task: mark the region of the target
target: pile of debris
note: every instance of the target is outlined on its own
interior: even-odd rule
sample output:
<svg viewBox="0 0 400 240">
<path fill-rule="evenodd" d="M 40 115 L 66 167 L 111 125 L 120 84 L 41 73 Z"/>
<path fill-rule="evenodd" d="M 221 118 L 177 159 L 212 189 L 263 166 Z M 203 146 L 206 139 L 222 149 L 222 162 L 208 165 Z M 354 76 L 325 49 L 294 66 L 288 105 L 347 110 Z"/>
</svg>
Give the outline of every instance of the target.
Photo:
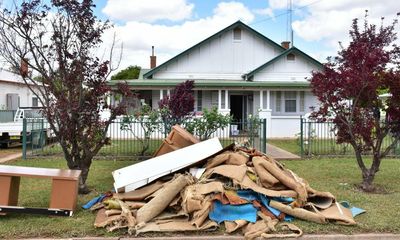
<svg viewBox="0 0 400 240">
<path fill-rule="evenodd" d="M 172 145 L 177 142 L 187 146 L 169 147 L 171 151 L 160 151 L 164 153 L 146 161 L 113 172 L 116 193 L 109 198 L 93 206 L 92 209 L 99 209 L 94 227 L 104 227 L 111 231 L 127 227 L 129 234 L 139 234 L 149 232 L 161 232 L 217 230 L 223 222 L 226 233 L 230 233 L 241 230 L 246 239 L 281 237 L 297 237 L 303 234 L 300 228 L 290 223 L 293 217 L 321 224 L 331 222 L 349 225 L 356 224 L 350 208 L 337 202 L 331 193 L 314 190 L 307 182 L 275 160 L 254 149 L 233 145 L 223 148 L 217 138 L 201 142 L 193 142 L 193 136 L 176 126 L 169 136 L 170 140 L 178 132 L 182 133 L 179 141 L 164 141 L 164 144 Z"/>
</svg>

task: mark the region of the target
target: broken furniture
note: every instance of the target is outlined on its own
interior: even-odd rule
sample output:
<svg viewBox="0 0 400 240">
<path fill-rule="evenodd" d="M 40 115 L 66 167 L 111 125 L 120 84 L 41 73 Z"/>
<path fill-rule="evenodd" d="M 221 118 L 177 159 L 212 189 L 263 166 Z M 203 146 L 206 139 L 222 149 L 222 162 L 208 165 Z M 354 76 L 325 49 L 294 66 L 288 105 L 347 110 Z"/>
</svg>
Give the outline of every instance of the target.
<svg viewBox="0 0 400 240">
<path fill-rule="evenodd" d="M 174 151 L 181 148 L 189 146 L 196 143 L 197 143 L 201 142 L 195 137 L 179 125 L 174 125 L 176 126 L 173 126 L 171 131 L 167 137 L 163 141 L 158 150 L 154 153 L 154 157 L 162 155 L 166 153 Z"/>
<path fill-rule="evenodd" d="M 132 191 L 151 182 L 156 179 L 191 165 L 209 157 L 223 149 L 221 144 L 217 137 L 196 144 L 173 151 L 133 165 L 117 170 L 112 173 L 114 180 L 114 187 L 116 192 L 126 191 L 127 192 Z"/>
<path fill-rule="evenodd" d="M 42 168 L 26 167 L 14 166 L 0 165 L 0 213 L 19 212 L 65 216 L 71 216 L 76 207 L 78 190 L 79 179 L 81 172 L 80 170 L 67 170 Z M 37 178 L 50 178 L 52 181 L 52 185 L 50 203 L 48 209 L 44 208 L 27 208 L 18 206 L 18 201 L 20 181 L 20 177 Z"/>
</svg>

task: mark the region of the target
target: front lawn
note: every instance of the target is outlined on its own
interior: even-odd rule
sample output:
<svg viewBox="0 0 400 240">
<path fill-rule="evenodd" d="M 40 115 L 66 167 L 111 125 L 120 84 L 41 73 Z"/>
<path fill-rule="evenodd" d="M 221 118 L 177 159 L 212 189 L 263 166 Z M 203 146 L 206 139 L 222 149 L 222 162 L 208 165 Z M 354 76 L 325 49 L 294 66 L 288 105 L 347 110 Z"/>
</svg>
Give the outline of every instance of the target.
<svg viewBox="0 0 400 240">
<path fill-rule="evenodd" d="M 368 194 L 359 192 L 353 185 L 360 181 L 360 173 L 353 158 L 324 158 L 316 159 L 284 162 L 286 166 L 308 181 L 313 188 L 323 191 L 331 191 L 339 201 L 346 200 L 358 207 L 366 209 L 367 213 L 357 217 L 358 226 L 344 226 L 331 224 L 323 225 L 297 220 L 293 222 L 300 227 L 306 234 L 313 233 L 340 233 L 383 232 L 400 233 L 400 224 L 398 220 L 400 205 L 399 199 L 400 195 L 399 177 L 400 159 L 385 159 L 376 178 L 376 183 L 386 189 L 387 194 Z M 72 218 L 12 214 L 0 217 L 0 239 L 6 238 L 49 237 L 59 238 L 93 236 L 117 236 L 125 232 L 108 233 L 103 229 L 94 229 L 93 224 L 95 215 L 89 211 L 83 210 L 79 208 Z M 99 193 L 112 189 L 113 180 L 111 174 L 113 170 L 135 163 L 133 161 L 95 160 L 89 176 L 88 184 L 94 191 L 86 196 L 79 196 L 78 205 L 81 206 Z M 20 196 L 20 206 L 46 207 L 51 183 L 45 179 L 26 179 L 22 178 Z M 67 168 L 64 160 L 60 158 L 20 160 L 7 164 L 26 166 L 57 168 Z"/>
</svg>

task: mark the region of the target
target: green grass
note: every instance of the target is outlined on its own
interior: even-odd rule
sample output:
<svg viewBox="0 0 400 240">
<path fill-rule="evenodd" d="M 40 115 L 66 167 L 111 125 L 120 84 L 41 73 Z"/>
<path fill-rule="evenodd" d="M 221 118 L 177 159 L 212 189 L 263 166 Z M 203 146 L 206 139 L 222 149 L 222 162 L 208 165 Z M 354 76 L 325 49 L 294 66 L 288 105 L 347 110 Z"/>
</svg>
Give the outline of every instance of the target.
<svg viewBox="0 0 400 240">
<path fill-rule="evenodd" d="M 283 149 L 290 152 L 295 154 L 300 155 L 300 147 L 298 144 L 296 139 L 267 139 L 267 143 Z"/>
<path fill-rule="evenodd" d="M 312 187 L 318 190 L 332 192 L 339 201 L 346 200 L 358 207 L 366 209 L 367 213 L 357 217 L 358 226 L 346 226 L 331 224 L 321 225 L 298 220 L 293 221 L 306 233 L 342 233 L 346 234 L 372 232 L 381 232 L 400 233 L 400 221 L 398 221 L 398 215 L 400 192 L 399 178 L 400 159 L 385 159 L 376 178 L 376 184 L 384 187 L 389 193 L 385 194 L 368 194 L 360 192 L 353 186 L 360 181 L 360 173 L 353 158 L 324 158 L 298 161 L 289 161 L 283 162 L 286 166 L 308 181 Z M 94 236 L 114 236 L 125 235 L 124 231 L 113 233 L 108 233 L 103 229 L 95 229 L 93 226 L 95 215 L 89 211 L 78 209 L 72 218 L 27 215 L 23 214 L 11 214 L 0 217 L 0 239 L 5 238 L 49 237 L 56 238 Z M 86 196 L 78 196 L 78 206 L 82 205 L 98 194 L 111 189 L 113 182 L 111 172 L 116 169 L 133 164 L 134 161 L 95 160 L 93 163 L 87 184 L 95 191 Z M 22 178 L 21 187 L 20 206 L 29 206 L 46 207 L 51 184 L 44 180 Z M 14 165 L 59 168 L 67 168 L 64 160 L 60 158 L 45 158 L 24 161 L 20 160 L 8 164 Z"/>
</svg>

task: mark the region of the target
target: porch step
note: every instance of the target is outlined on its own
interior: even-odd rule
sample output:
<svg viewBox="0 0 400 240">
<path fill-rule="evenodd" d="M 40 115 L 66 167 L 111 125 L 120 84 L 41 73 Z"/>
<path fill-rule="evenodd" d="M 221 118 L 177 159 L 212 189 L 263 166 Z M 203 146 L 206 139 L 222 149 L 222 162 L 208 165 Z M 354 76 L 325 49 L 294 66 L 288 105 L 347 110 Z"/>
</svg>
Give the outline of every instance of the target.
<svg viewBox="0 0 400 240">
<path fill-rule="evenodd" d="M 271 157 L 277 160 L 300 160 L 301 158 L 301 157 L 297 155 L 275 146 L 267 143 L 266 154 Z"/>
</svg>

